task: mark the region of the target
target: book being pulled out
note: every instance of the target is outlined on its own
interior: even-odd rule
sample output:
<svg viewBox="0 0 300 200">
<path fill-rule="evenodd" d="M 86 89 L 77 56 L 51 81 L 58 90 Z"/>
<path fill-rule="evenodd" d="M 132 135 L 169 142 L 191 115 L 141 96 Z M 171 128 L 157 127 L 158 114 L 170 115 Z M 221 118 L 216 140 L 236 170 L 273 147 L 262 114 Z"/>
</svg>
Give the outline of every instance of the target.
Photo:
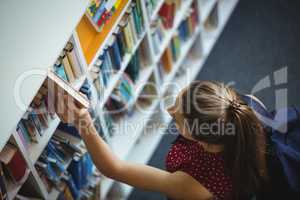
<svg viewBox="0 0 300 200">
<path fill-rule="evenodd" d="M 90 103 L 89 102 L 87 98 L 76 90 L 68 83 L 66 81 L 59 77 L 53 72 L 49 70 L 48 73 L 47 80 L 48 88 L 50 91 L 51 92 L 56 91 L 54 92 L 61 91 L 67 94 L 68 94 L 69 97 L 74 100 L 75 104 L 81 108 L 89 108 Z"/>
</svg>

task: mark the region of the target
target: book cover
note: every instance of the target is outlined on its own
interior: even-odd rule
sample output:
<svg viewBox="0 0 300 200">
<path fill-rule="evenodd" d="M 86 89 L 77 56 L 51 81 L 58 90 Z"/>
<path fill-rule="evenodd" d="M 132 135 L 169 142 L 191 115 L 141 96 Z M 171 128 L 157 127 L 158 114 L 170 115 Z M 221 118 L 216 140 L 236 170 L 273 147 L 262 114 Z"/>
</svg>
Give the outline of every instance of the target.
<svg viewBox="0 0 300 200">
<path fill-rule="evenodd" d="M 6 144 L 6 145 L 0 153 L 0 161 L 4 163 L 4 165 L 8 170 L 13 178 L 15 182 L 19 182 L 24 176 L 26 172 L 27 166 L 26 168 L 26 163 L 20 152 L 17 149 L 17 148 L 10 144 Z"/>
<path fill-rule="evenodd" d="M 53 92 L 58 92 L 59 90 L 64 92 L 74 101 L 76 105 L 82 108 L 88 108 L 89 106 L 89 101 L 81 94 L 69 85 L 69 84 L 59 77 L 55 75 L 56 74 L 51 71 L 48 71 L 47 81 L 48 87 L 48 89 L 51 88 L 50 93 L 52 93 L 53 98 L 55 95 L 54 96 Z M 53 88 L 54 90 L 54 91 L 52 90 Z"/>
</svg>

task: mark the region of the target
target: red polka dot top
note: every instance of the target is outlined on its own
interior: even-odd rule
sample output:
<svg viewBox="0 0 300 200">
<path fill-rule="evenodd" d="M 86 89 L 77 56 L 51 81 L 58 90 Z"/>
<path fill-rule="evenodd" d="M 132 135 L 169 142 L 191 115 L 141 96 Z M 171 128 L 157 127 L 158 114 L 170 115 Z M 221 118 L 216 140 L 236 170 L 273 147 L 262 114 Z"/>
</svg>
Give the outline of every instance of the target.
<svg viewBox="0 0 300 200">
<path fill-rule="evenodd" d="M 203 147 L 197 142 L 189 140 L 181 136 L 178 136 L 170 150 L 167 156 L 166 161 L 166 168 L 168 172 L 182 171 L 188 174 L 194 178 L 213 194 L 214 199 L 221 200 L 227 200 L 232 199 L 232 180 L 230 176 L 226 175 L 225 171 L 225 167 L 224 158 L 222 153 L 212 153 L 205 151 Z"/>
</svg>

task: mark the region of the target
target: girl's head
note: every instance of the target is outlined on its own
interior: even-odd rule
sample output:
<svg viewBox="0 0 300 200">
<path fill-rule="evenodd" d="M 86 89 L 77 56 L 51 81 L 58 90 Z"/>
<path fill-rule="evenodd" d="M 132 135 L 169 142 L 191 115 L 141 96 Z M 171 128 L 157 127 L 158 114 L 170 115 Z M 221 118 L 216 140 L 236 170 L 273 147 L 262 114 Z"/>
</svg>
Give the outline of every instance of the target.
<svg viewBox="0 0 300 200">
<path fill-rule="evenodd" d="M 258 119 L 252 109 L 245 103 L 234 89 L 221 83 L 206 81 L 195 81 L 187 87 L 178 95 L 175 105 L 168 109 L 171 115 L 175 118 L 177 126 L 183 134 L 192 139 L 211 144 L 218 144 L 224 146 L 224 153 L 226 169 L 233 179 L 235 195 L 237 197 L 242 194 L 254 192 L 258 189 L 262 177 L 260 170 L 263 162 L 261 158 L 263 146 L 259 146 L 259 142 L 263 135 L 263 129 Z"/>
</svg>

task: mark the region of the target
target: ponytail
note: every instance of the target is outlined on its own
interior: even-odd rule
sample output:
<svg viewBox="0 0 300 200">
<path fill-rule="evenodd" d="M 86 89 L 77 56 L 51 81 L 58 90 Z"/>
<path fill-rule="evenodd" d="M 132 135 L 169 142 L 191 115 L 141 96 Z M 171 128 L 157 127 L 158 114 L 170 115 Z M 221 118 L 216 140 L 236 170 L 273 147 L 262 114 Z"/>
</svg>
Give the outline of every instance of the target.
<svg viewBox="0 0 300 200">
<path fill-rule="evenodd" d="M 242 102 L 236 102 L 240 107 L 236 107 L 230 103 L 227 114 L 227 122 L 234 124 L 235 129 L 235 133 L 234 137 L 228 138 L 224 145 L 225 145 L 224 151 L 226 168 L 232 177 L 233 181 L 234 193 L 234 199 L 242 199 L 249 195 L 254 194 L 258 191 L 264 178 L 261 172 L 262 162 L 264 162 L 261 158 L 264 151 L 262 146 L 259 145 L 261 136 L 263 136 L 263 129 L 255 114 L 250 107 L 249 107 Z"/>
</svg>

